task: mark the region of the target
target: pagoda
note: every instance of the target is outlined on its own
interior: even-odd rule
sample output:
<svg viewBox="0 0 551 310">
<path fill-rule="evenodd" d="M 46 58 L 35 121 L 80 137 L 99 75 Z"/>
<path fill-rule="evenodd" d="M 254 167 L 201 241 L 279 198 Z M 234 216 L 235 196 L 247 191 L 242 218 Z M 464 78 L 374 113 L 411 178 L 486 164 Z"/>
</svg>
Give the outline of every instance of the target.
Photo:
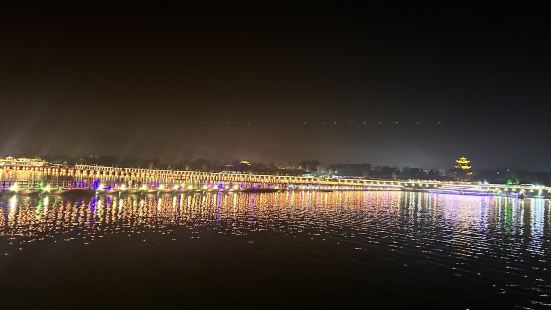
<svg viewBox="0 0 551 310">
<path fill-rule="evenodd" d="M 455 161 L 454 172 L 459 179 L 465 180 L 469 179 L 472 175 L 472 166 L 470 165 L 470 161 L 467 157 L 463 156 L 461 156 Z"/>
</svg>

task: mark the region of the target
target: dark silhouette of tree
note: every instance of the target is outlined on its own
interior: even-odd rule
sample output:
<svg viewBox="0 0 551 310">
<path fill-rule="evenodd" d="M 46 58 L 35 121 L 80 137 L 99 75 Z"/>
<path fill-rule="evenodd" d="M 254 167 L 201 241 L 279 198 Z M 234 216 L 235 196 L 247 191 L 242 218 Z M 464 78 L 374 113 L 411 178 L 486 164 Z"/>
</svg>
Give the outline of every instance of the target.
<svg viewBox="0 0 551 310">
<path fill-rule="evenodd" d="M 307 172 L 316 171 L 321 164 L 322 163 L 318 160 L 302 160 L 299 165 L 300 165 L 301 168 Z"/>
</svg>

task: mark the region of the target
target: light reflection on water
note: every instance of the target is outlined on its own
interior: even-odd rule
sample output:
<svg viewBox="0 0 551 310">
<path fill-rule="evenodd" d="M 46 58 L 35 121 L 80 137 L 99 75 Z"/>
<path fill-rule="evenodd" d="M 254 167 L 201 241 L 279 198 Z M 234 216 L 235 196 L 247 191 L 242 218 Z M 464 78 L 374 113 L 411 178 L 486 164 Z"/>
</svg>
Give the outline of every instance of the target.
<svg viewBox="0 0 551 310">
<path fill-rule="evenodd" d="M 497 197 L 481 197 L 398 192 L 288 192 L 268 194 L 222 193 L 135 196 L 100 196 L 70 200 L 53 196 L 37 198 L 19 196 L 5 197 L 0 200 L 0 255 L 15 255 L 30 243 L 48 240 L 61 240 L 89 244 L 98 238 L 117 233 L 138 234 L 148 230 L 170 235 L 181 226 L 194 232 L 213 230 L 246 238 L 253 232 L 276 232 L 291 237 L 307 236 L 311 239 L 347 246 L 362 251 L 387 253 L 393 264 L 406 266 L 421 277 L 430 276 L 433 270 L 446 268 L 455 276 L 471 279 L 488 286 L 496 286 L 496 294 L 516 296 L 511 305 L 534 308 L 543 307 L 550 302 L 550 265 L 548 257 L 551 252 L 550 203 L 540 199 L 521 200 Z M 196 238 L 192 232 L 188 237 Z"/>
</svg>

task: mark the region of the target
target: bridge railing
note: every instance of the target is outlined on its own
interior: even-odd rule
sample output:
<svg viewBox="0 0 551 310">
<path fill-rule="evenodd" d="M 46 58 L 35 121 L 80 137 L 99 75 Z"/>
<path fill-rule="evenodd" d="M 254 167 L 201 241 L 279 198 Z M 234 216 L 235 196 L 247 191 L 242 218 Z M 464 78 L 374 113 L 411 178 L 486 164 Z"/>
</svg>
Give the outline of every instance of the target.
<svg viewBox="0 0 551 310">
<path fill-rule="evenodd" d="M 439 188 L 444 186 L 453 187 L 468 186 L 474 188 L 483 188 L 490 191 L 519 192 L 544 192 L 551 193 L 551 187 L 546 187 L 528 184 L 514 185 L 488 184 L 481 184 L 466 182 L 454 182 L 407 180 L 379 180 L 298 176 L 216 172 L 210 172 L 183 170 L 151 169 L 137 168 L 125 168 L 90 165 L 76 165 L 70 168 L 58 166 L 54 167 L 15 167 L 21 169 L 59 176 L 70 176 L 76 178 L 85 179 L 105 176 L 118 178 L 135 179 L 140 179 L 144 182 L 148 179 L 161 179 L 167 182 L 191 181 L 208 182 L 237 182 L 283 184 L 308 184 L 367 187 L 418 188 Z M 31 188 L 37 187 L 36 183 L 23 183 L 19 185 Z M 12 185 L 7 181 L 3 181 L 0 188 L 6 188 Z M 10 170 L 10 166 L 3 166 L 3 170 Z M 65 187 L 77 185 L 66 184 L 61 186 Z"/>
</svg>

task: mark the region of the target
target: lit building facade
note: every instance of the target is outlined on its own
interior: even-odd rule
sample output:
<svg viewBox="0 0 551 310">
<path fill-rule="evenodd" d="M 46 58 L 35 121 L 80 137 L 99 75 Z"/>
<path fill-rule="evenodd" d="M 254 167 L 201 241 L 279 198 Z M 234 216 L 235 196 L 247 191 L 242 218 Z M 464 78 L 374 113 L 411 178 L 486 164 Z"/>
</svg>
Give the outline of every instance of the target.
<svg viewBox="0 0 551 310">
<path fill-rule="evenodd" d="M 0 166 L 24 167 L 43 167 L 48 165 L 48 162 L 38 158 L 22 158 L 24 157 L 18 158 L 17 158 L 9 156 L 4 158 L 0 158 Z"/>
</svg>

